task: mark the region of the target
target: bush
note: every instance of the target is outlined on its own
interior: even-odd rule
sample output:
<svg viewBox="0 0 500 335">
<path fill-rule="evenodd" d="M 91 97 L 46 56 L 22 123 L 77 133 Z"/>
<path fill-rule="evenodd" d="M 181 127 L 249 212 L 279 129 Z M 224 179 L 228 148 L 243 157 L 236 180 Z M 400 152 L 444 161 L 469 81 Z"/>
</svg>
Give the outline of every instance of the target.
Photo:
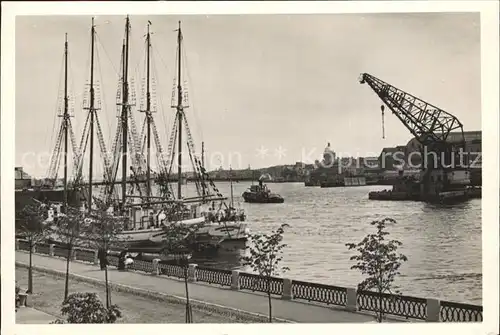
<svg viewBox="0 0 500 335">
<path fill-rule="evenodd" d="M 96 293 L 87 293 L 74 293 L 68 296 L 68 297 L 63 303 L 61 310 L 63 316 L 66 316 L 66 321 L 57 320 L 52 323 L 115 323 L 117 319 L 123 315 L 117 305 L 113 305 L 107 310 Z"/>
</svg>

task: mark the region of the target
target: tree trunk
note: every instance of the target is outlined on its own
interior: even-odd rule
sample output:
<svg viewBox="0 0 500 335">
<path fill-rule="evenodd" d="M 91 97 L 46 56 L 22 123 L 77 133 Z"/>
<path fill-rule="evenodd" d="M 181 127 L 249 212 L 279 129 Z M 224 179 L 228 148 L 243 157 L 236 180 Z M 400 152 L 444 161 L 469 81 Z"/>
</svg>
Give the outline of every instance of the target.
<svg viewBox="0 0 500 335">
<path fill-rule="evenodd" d="M 268 292 L 268 296 L 269 318 L 269 323 L 272 323 L 272 303 L 271 296 L 270 292 Z"/>
<path fill-rule="evenodd" d="M 66 258 L 66 267 L 65 282 L 64 299 L 65 301 L 68 297 L 69 291 L 69 273 L 70 263 L 72 248 L 71 244 L 68 245 L 68 250 Z"/>
<path fill-rule="evenodd" d="M 26 292 L 31 294 L 32 292 L 33 294 L 33 282 L 32 263 L 33 245 L 33 243 L 30 239 L 29 244 L 29 260 L 28 279 L 28 288 Z"/>
<path fill-rule="evenodd" d="M 272 307 L 271 290 L 270 283 L 271 281 L 269 276 L 267 279 L 267 290 L 268 300 L 269 318 L 269 323 L 272 323 Z"/>
<path fill-rule="evenodd" d="M 377 314 L 377 322 L 382 323 L 383 317 L 383 310 L 382 301 L 383 299 L 382 292 L 379 288 L 378 296 L 378 300 L 379 304 L 378 308 L 379 310 Z"/>
<path fill-rule="evenodd" d="M 108 276 L 108 271 L 107 264 L 105 264 L 105 281 L 106 299 L 106 308 L 109 309 L 112 304 L 111 303 L 111 294 L 109 289 Z"/>
<path fill-rule="evenodd" d="M 189 298 L 188 281 L 188 266 L 186 263 L 184 270 L 185 292 L 186 290 L 186 313 L 185 322 L 188 323 L 193 323 L 192 311 Z"/>
</svg>

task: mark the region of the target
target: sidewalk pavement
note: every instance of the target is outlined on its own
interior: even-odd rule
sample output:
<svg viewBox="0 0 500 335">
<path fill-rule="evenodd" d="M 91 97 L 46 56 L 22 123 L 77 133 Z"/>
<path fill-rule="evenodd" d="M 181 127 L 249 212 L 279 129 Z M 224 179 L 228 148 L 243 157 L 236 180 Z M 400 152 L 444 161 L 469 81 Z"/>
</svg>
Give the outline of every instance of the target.
<svg viewBox="0 0 500 335">
<path fill-rule="evenodd" d="M 368 323 L 374 320 L 373 316 L 336 309 L 332 307 L 322 306 L 274 298 L 272 304 L 274 317 L 301 323 Z M 214 285 L 198 283 L 190 283 L 189 294 L 192 299 L 220 305 L 254 313 L 266 315 L 268 311 L 268 301 L 265 295 L 241 291 L 236 291 Z M 184 282 L 163 276 L 157 276 L 133 272 L 134 271 L 121 272 L 112 267 L 108 269 L 109 282 L 180 297 L 185 297 L 185 291 Z M 104 280 L 104 273 L 97 266 L 73 261 L 70 266 L 70 273 L 100 280 Z M 65 260 L 41 255 L 33 255 L 33 265 L 48 268 L 59 271 L 65 272 Z M 20 251 L 16 251 L 16 262 L 28 264 L 30 254 Z"/>
<path fill-rule="evenodd" d="M 16 313 L 16 324 L 49 324 L 57 319 L 57 317 L 36 309 L 28 307 L 19 307 Z"/>
</svg>

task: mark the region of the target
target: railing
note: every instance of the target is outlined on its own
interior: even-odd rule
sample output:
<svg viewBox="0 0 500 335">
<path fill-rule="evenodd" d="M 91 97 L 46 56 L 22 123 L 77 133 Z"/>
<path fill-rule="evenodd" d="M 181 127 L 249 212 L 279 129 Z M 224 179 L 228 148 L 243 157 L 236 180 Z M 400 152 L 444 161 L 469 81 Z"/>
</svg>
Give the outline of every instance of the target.
<svg viewBox="0 0 500 335">
<path fill-rule="evenodd" d="M 301 281 L 292 280 L 292 292 L 294 299 L 306 300 L 309 302 L 313 301 L 322 303 L 342 306 L 346 306 L 347 302 L 347 289 L 342 287 L 313 283 Z"/>
<path fill-rule="evenodd" d="M 483 306 L 460 303 L 444 301 L 441 301 L 440 310 L 440 317 L 441 321 L 446 322 L 483 322 Z"/>
<path fill-rule="evenodd" d="M 427 320 L 427 299 L 408 296 L 387 294 L 385 293 L 381 294 L 369 291 L 357 291 L 357 302 L 358 310 L 373 311 L 381 311 L 385 314 L 387 314 L 409 318 L 424 320 Z"/>
<path fill-rule="evenodd" d="M 95 261 L 95 254 L 93 250 L 91 250 L 78 248 L 76 249 L 75 250 L 75 259 L 81 261 L 92 263 Z"/>
<path fill-rule="evenodd" d="M 66 247 L 58 246 L 54 246 L 54 256 L 64 258 L 66 258 L 68 254 L 68 249 Z"/>
<path fill-rule="evenodd" d="M 223 286 L 231 286 L 232 276 L 232 270 L 212 269 L 214 268 L 196 267 L 196 280 L 198 281 L 205 282 L 211 284 L 217 284 Z"/>
<path fill-rule="evenodd" d="M 360 291 L 356 289 L 271 277 L 269 282 L 270 293 L 276 296 L 280 296 L 284 299 L 301 300 L 323 304 L 342 306 L 351 311 L 358 311 L 377 312 L 382 310 L 384 314 L 406 318 L 436 322 L 481 322 L 483 318 L 483 306 L 400 295 L 380 294 L 369 291 Z M 189 280 L 219 285 L 233 289 L 267 293 L 268 282 L 266 277 L 243 272 L 202 267 L 190 263 L 188 271 L 183 266 L 166 264 L 156 261 L 136 260 L 128 269 L 153 274 L 185 279 L 186 272 Z M 36 253 L 52 256 L 66 258 L 68 254 L 67 247 L 37 243 L 34 248 Z M 74 249 L 71 255 L 72 260 L 97 263 L 97 251 L 78 247 Z M 107 258 L 110 266 L 118 267 L 118 254 L 111 251 Z M 24 240 L 16 240 L 16 250 L 29 251 L 29 243 Z"/>
<path fill-rule="evenodd" d="M 18 240 L 19 246 L 18 246 L 21 250 L 25 250 L 29 251 L 29 242 L 24 240 Z"/>
<path fill-rule="evenodd" d="M 253 291 L 263 292 L 268 293 L 268 288 L 267 290 L 268 285 L 267 278 L 255 274 L 245 273 L 239 273 L 239 283 L 240 289 L 245 289 Z M 269 279 L 270 293 L 276 295 L 282 295 L 283 291 L 283 278 L 270 277 Z"/>
<path fill-rule="evenodd" d="M 43 244 L 38 244 L 34 247 L 36 248 L 36 252 L 39 253 L 47 255 L 50 255 L 50 249 L 49 245 Z"/>
<path fill-rule="evenodd" d="M 185 271 L 184 267 L 176 265 L 173 265 L 160 263 L 159 265 L 158 263 L 158 271 L 160 275 L 164 275 L 172 277 L 180 278 L 184 278 L 185 276 Z"/>
<path fill-rule="evenodd" d="M 152 273 L 154 269 L 153 266 L 152 262 L 149 262 L 141 260 L 135 260 L 131 265 L 131 269 L 148 273 Z"/>
<path fill-rule="evenodd" d="M 110 265 L 115 267 L 119 267 L 118 266 L 119 257 L 115 255 L 108 255 L 107 259 L 109 264 Z"/>
</svg>

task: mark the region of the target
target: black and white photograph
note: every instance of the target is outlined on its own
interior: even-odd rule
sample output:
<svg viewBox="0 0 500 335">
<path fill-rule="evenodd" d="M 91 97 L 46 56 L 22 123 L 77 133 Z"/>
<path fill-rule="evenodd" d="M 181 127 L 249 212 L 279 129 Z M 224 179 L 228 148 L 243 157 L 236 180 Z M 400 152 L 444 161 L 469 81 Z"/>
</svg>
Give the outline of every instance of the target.
<svg viewBox="0 0 500 335">
<path fill-rule="evenodd" d="M 11 42 L 6 41 L 2 27 L 2 41 L 14 48 L 7 56 L 2 42 L 2 72 L 12 76 L 9 89 L 2 87 L 2 313 L 17 326 L 31 324 L 329 324 L 459 324 L 459 330 L 469 326 L 485 334 L 498 334 L 498 149 L 498 3 L 450 1 L 402 10 L 403 0 L 396 6 L 359 3 L 359 12 L 342 11 L 340 5 L 329 12 L 270 12 L 193 12 L 145 2 L 148 12 L 120 2 L 94 3 L 83 11 L 30 13 L 9 15 Z M 105 4 L 115 10 L 101 10 Z"/>
</svg>

